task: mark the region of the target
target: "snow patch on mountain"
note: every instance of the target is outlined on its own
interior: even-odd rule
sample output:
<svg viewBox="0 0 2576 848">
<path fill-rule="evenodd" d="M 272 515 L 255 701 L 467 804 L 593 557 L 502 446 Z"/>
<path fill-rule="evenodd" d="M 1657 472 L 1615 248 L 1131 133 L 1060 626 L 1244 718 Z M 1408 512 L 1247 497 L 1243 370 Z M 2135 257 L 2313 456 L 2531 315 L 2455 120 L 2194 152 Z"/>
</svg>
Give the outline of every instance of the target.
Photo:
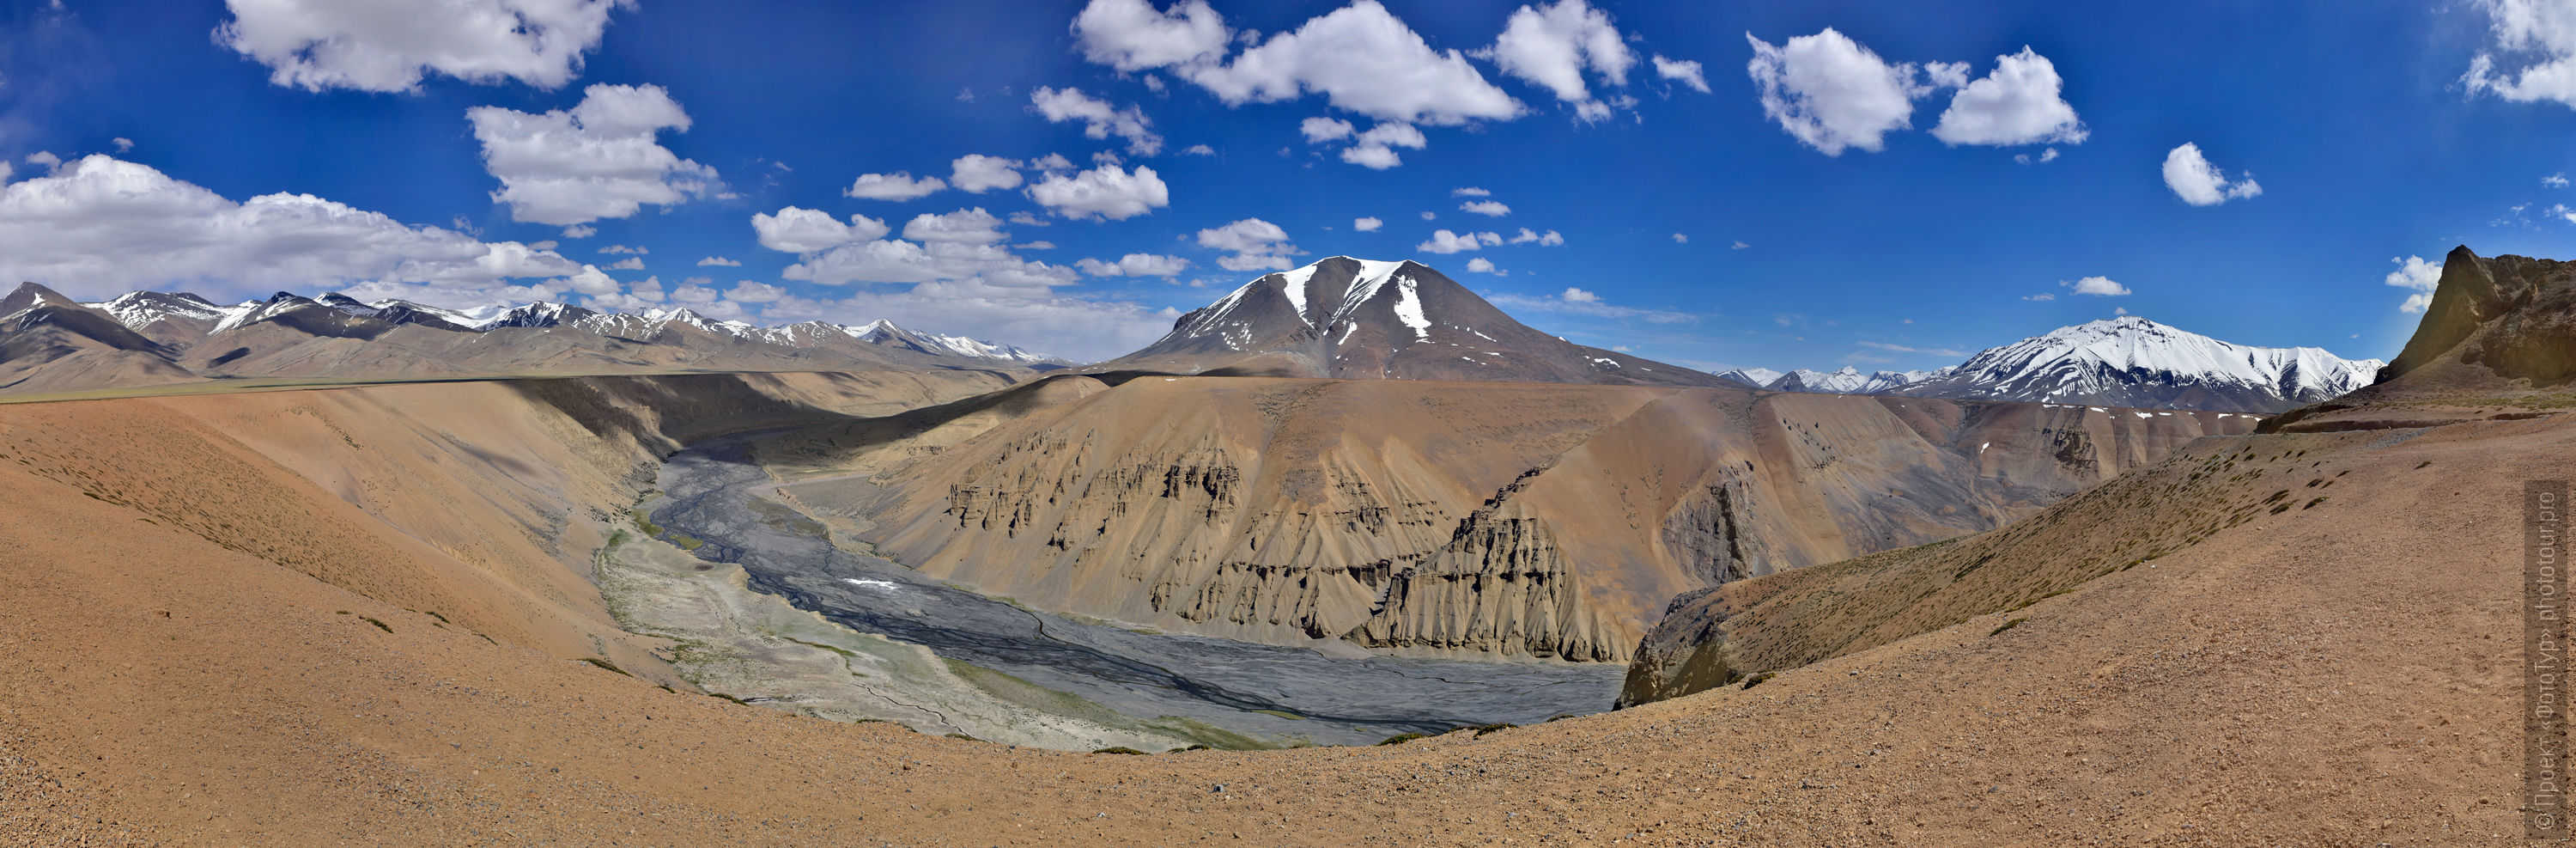
<svg viewBox="0 0 2576 848">
<path fill-rule="evenodd" d="M 2219 409 L 2250 412 L 2273 411 L 2334 397 L 2369 384 L 2384 363 L 2376 359 L 2349 360 L 2315 347 L 2265 348 L 2229 343 L 2132 316 L 2072 326 L 1980 352 L 1961 365 L 1929 371 L 1881 371 L 1866 375 L 1849 366 L 1828 373 L 1801 369 L 1756 383 L 1773 390 L 1854 394 L 1900 394 L 1933 397 Z M 1739 380 L 1758 376 L 1759 369 L 1739 369 L 1725 375 Z"/>
<path fill-rule="evenodd" d="M 283 291 L 268 298 L 224 307 L 193 294 L 138 291 L 101 303 L 84 304 L 102 310 L 128 328 L 139 330 L 165 318 L 215 322 L 208 335 L 228 332 L 302 309 L 327 308 L 352 316 L 480 333 L 507 328 L 568 328 L 643 341 L 672 325 L 683 325 L 720 336 L 750 342 L 805 348 L 835 334 L 881 344 L 900 338 L 922 353 L 1024 365 L 1065 362 L 1057 358 L 1010 345 L 959 336 L 909 331 L 883 320 L 856 327 L 814 320 L 767 328 L 742 320 L 714 320 L 687 308 L 653 308 L 634 313 L 602 312 L 562 303 L 536 302 L 516 306 L 455 310 L 395 299 L 362 302 L 337 291 L 309 299 Z"/>
<path fill-rule="evenodd" d="M 2020 342 L 1983 351 L 1959 367 L 1960 372 L 1978 384 L 2000 394 L 2057 396 L 2096 393 L 2134 383 L 2142 375 L 2168 374 L 2215 385 L 2268 391 L 2290 399 L 2323 400 L 2368 384 L 2384 362 L 2376 359 L 2346 360 L 2318 347 L 2262 348 L 2233 344 L 2131 316 L 2068 327 Z"/>
<path fill-rule="evenodd" d="M 1417 341 L 1428 341 L 1431 323 L 1424 313 L 1415 282 L 1408 278 L 1399 281 L 1399 298 L 1392 307 L 1397 319 L 1415 331 Z"/>
</svg>

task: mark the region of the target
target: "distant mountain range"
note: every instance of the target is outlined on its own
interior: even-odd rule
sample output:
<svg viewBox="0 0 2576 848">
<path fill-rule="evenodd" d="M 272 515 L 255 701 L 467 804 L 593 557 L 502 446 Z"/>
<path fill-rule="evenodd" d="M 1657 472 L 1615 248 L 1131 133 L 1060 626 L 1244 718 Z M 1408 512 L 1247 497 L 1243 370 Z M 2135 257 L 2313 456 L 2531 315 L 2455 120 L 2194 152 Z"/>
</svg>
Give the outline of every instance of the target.
<svg viewBox="0 0 2576 848">
<path fill-rule="evenodd" d="M 2046 402 L 2112 407 L 2159 407 L 2267 414 L 2334 397 L 2368 384 L 2383 362 L 2344 359 L 2318 348 L 2261 348 L 2228 343 L 2132 316 L 2069 327 L 1981 352 L 1960 365 L 1919 371 L 1737 369 L 1715 374 L 1575 344 L 1521 324 L 1441 273 L 1419 262 L 1364 260 L 1336 255 L 1294 270 L 1265 275 L 1180 318 L 1165 337 L 1137 352 L 1089 369 L 1309 377 L 1716 386 L 1816 393 L 1867 394 Z"/>
<path fill-rule="evenodd" d="M 864 370 L 896 368 L 1057 368 L 1072 364 L 1008 345 L 909 330 L 883 320 L 860 326 L 811 321 L 772 327 L 711 319 L 687 309 L 656 309 L 635 313 L 604 312 L 560 303 L 534 303 L 508 309 L 464 313 L 396 299 L 362 302 L 337 292 L 309 298 L 282 291 L 265 299 L 224 306 L 190 293 L 132 292 L 102 303 L 80 303 L 40 285 L 28 282 L 0 300 L 0 393 L 34 393 L 124 388 L 227 378 L 388 379 L 673 371 Z"/>
<path fill-rule="evenodd" d="M 1799 368 L 1786 373 L 1765 369 L 1739 369 L 1723 372 L 1719 376 L 1750 386 L 1781 391 L 1842 394 L 1878 394 L 1936 376 L 1945 375 L 1955 369 L 1947 368 L 1931 371 L 1896 371 L 1882 370 L 1867 374 L 1848 366 L 1828 373 Z"/>
<path fill-rule="evenodd" d="M 1716 374 L 1573 343 L 1527 326 L 1426 264 L 1335 256 L 1292 270 L 1263 275 L 1176 321 L 1170 333 L 1143 349 L 1083 370 L 1303 377 L 1730 387 L 1794 392 L 1909 396 L 2272 413 L 2333 398 L 2370 384 L 2384 362 L 2340 358 L 2320 348 L 2261 348 L 2228 343 L 2133 316 L 2072 326 L 1980 352 L 1960 365 L 1920 371 L 1738 369 Z M 397 300 L 362 301 L 335 292 L 311 299 L 282 291 L 264 300 L 222 306 L 192 294 L 137 291 L 103 303 L 82 304 L 30 282 L 0 301 L 0 393 L 56 392 L 233 377 L 398 378 L 621 373 L 661 370 L 840 370 L 894 368 L 1061 368 L 1075 365 L 1010 345 L 905 329 L 885 320 L 857 326 L 812 321 L 773 327 L 711 319 L 684 308 L 615 314 L 555 302 L 468 312 Z"/>
<path fill-rule="evenodd" d="M 1363 260 L 1337 255 L 1290 271 L 1268 274 L 1246 284 L 1208 306 L 1183 315 L 1165 337 L 1132 354 L 1090 367 L 1095 371 L 1126 370 L 1301 377 L 1708 386 L 1735 385 L 1699 370 L 1575 344 L 1523 325 L 1440 272 L 1418 262 Z"/>
<path fill-rule="evenodd" d="M 1978 353 L 1961 365 L 1926 371 L 1881 371 L 1865 374 L 1849 366 L 1833 372 L 1740 369 L 1720 375 L 1739 383 L 1771 390 L 2046 402 L 2106 406 L 2161 407 L 2270 414 L 2338 396 L 2370 384 L 2384 363 L 2376 359 L 2344 359 L 2320 348 L 2264 348 L 2233 344 L 2132 316 L 2071 326 Z"/>
</svg>

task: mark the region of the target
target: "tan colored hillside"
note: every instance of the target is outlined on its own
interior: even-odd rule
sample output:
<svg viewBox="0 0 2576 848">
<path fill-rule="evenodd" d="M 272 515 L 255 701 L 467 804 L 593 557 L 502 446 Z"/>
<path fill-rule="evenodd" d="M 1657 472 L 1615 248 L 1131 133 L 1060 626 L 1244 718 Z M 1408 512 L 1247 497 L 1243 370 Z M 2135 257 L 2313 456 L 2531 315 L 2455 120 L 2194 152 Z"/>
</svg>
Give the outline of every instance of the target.
<svg viewBox="0 0 2576 848">
<path fill-rule="evenodd" d="M 0 406 L 0 452 L 17 472 L 68 489 L 59 493 L 128 509 L 129 519 L 199 537 L 204 543 L 268 560 L 337 587 L 398 607 L 436 613 L 466 630 L 564 657 L 600 655 L 622 665 L 655 666 L 607 616 L 587 578 L 589 560 L 606 538 L 600 520 L 624 508 L 659 457 L 683 442 L 730 429 L 809 423 L 837 413 L 879 413 L 1001 385 L 1002 379 L 970 372 L 930 374 L 770 374 L 438 384 Z"/>
<path fill-rule="evenodd" d="M 29 439 L 0 460 L 0 648 L 13 680 L 0 698 L 0 833 L 20 844 L 232 844 L 1079 845 L 1636 844 L 1643 845 L 2508 844 L 2518 735 L 2513 654 L 2517 482 L 2576 456 L 2576 431 L 2553 419 L 2456 425 L 2370 448 L 2389 434 L 2273 435 L 2236 440 L 2262 458 L 2288 453 L 2264 478 L 2337 476 L 2325 503 L 2264 516 L 2011 614 L 1990 615 L 1784 673 L 1766 682 L 1609 714 L 1390 747 L 1132 756 L 1053 753 L 804 719 L 684 693 L 470 633 L 502 629 L 507 617 L 445 622 L 345 590 L 89 491 L 134 492 L 143 479 L 121 455 L 151 450 L 104 430 L 75 453 Z M 450 434 L 489 453 L 499 444 L 433 415 L 467 396 L 411 401 L 406 388 L 261 396 L 258 403 L 315 403 L 371 451 L 406 431 Z M 117 402 L 2 408 L 12 434 L 38 418 L 110 417 Z M 369 396 L 421 423 L 375 420 L 323 395 Z M 40 454 L 83 458 L 65 483 L 34 471 Z M 292 506 L 323 511 L 339 498 L 314 487 Z M 316 449 L 344 442 L 317 427 Z"/>
<path fill-rule="evenodd" d="M 877 414 L 942 399 L 942 388 L 709 378 L 447 385 L 0 406 L 0 659 L 0 840 L 26 844 L 1104 845 L 1234 843 L 1269 845 L 2518 845 L 2521 481 L 2563 477 L 2576 427 L 2557 415 L 2410 428 L 2211 437 L 1994 533 L 1733 582 L 1675 616 L 1768 675 L 1614 713 L 1380 747 L 1132 756 L 1052 752 L 803 718 L 659 685 L 651 652 L 608 627 L 560 559 L 529 526 L 580 508 L 668 439 L 754 422 L 776 426 L 878 396 Z M 972 456 L 1037 418 L 1070 414 L 1129 389 L 1067 381 L 845 428 L 806 446 L 857 464 L 915 455 L 911 470 Z M 1867 416 L 1806 417 L 1775 407 L 1786 452 L 1809 479 L 1879 466 L 1842 439 Z M 1539 480 L 1630 467 L 1607 434 L 1684 394 L 1640 399 L 1567 445 Z M 1249 419 L 1204 387 L 1154 382 L 1169 407 L 1220 422 Z M 1642 669 L 1687 667 L 1698 646 L 1649 636 Z M 1402 430 L 1383 416 L 1343 418 L 1342 432 Z M 639 657 L 631 678 L 575 659 Z M 2127 456 L 2121 440 L 2086 436 L 2096 459 Z M 1959 421 L 1908 407 L 1908 431 Z M 1134 398 L 1142 423 L 1189 420 Z M 1454 428 L 1527 426 L 1528 414 Z"/>
<path fill-rule="evenodd" d="M 1407 381 L 1136 377 L 1114 385 L 1070 374 L 1008 394 L 884 420 L 829 425 L 763 446 L 761 457 L 786 478 L 826 478 L 786 488 L 813 513 L 841 516 L 855 535 L 919 571 L 1043 607 L 1174 630 L 1285 644 L 1330 640 L 1406 652 L 1620 661 L 1674 594 L 1733 579 L 1991 528 L 2210 433 L 2245 433 L 2257 419 L 2230 414 L 1649 387 Z"/>
</svg>

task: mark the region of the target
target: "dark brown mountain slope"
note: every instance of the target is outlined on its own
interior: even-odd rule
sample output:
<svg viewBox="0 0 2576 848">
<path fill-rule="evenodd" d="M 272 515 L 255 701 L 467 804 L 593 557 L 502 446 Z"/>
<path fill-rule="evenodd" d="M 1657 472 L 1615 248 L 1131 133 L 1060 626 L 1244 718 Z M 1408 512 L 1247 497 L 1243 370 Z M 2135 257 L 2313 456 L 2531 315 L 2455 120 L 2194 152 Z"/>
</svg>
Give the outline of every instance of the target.
<svg viewBox="0 0 2576 848">
<path fill-rule="evenodd" d="M 2373 384 L 2335 399 L 2293 410 L 2268 421 L 2265 427 L 2288 432 L 2434 425 L 2459 421 L 2519 417 L 2576 406 L 2576 263 L 2509 255 L 2485 259 L 2461 245 L 2447 256 L 2439 283 L 2415 334 L 2394 361 L 2382 369 Z"/>
<path fill-rule="evenodd" d="M 126 328 L 111 315 L 92 309 L 39 285 L 26 282 L 0 300 L 0 392 L 30 393 L 106 385 L 155 385 L 195 380 L 195 376 L 169 363 L 172 348 Z"/>
<path fill-rule="evenodd" d="M 1374 261 L 1335 256 L 1298 269 L 1261 276 L 1209 306 L 1184 315 L 1164 338 L 1133 354 L 1084 369 L 1097 372 L 1141 370 L 1171 373 L 1378 379 L 1494 381 L 1745 388 L 1701 371 L 1575 344 L 1525 326 L 1436 270 L 1414 261 Z"/>
</svg>

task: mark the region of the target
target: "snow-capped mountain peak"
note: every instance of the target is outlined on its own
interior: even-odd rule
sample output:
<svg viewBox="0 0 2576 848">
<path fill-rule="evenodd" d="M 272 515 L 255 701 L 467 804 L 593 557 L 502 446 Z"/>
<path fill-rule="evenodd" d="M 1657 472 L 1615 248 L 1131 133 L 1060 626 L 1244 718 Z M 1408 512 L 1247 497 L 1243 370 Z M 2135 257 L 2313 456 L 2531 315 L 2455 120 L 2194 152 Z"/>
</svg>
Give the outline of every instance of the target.
<svg viewBox="0 0 2576 848">
<path fill-rule="evenodd" d="M 1799 369 L 1760 384 L 1773 390 L 2031 401 L 2110 406 L 2167 407 L 2255 413 L 2274 412 L 2334 397 L 2370 383 L 2383 363 L 2375 359 L 2348 360 L 2316 347 L 2266 348 L 2228 343 L 2133 315 L 2070 326 L 1980 352 L 1961 365 L 1928 371 L 1861 373 L 1851 366 L 1828 372 Z M 1729 376 L 1742 381 L 1755 372 L 1741 368 Z"/>
<path fill-rule="evenodd" d="M 1767 388 L 1784 376 L 1784 372 L 1766 368 L 1752 367 L 1733 369 L 1719 373 L 1720 377 L 1742 383 L 1750 386 Z"/>
<path fill-rule="evenodd" d="M 2146 382 L 2184 389 L 2196 387 L 2223 394 L 2256 393 L 2302 403 L 2334 397 L 2370 382 L 2383 362 L 2375 359 L 2347 360 L 2316 347 L 2264 348 L 2233 344 L 2132 316 L 2077 325 L 1981 352 L 1961 366 L 1957 378 L 1995 396 L 2034 400 L 2098 396 Z"/>
<path fill-rule="evenodd" d="M 1261 340 L 1254 338 L 1278 303 L 1267 296 L 1272 291 L 1284 299 L 1287 314 L 1302 328 L 1351 327 L 1353 318 L 1392 284 L 1397 296 L 1387 304 L 1391 315 L 1408 328 L 1416 341 L 1427 340 L 1431 321 L 1425 313 L 1417 275 L 1403 272 L 1410 261 L 1367 260 L 1333 255 L 1295 269 L 1265 275 L 1248 282 L 1206 308 L 1187 316 L 1173 335 L 1189 339 L 1217 336 L 1231 349 L 1246 350 Z M 1328 264 L 1351 263 L 1358 267 L 1348 279 L 1318 278 Z"/>
<path fill-rule="evenodd" d="M 1005 344 L 992 343 L 967 337 L 909 330 L 885 319 L 879 319 L 864 326 L 842 328 L 844 332 L 861 341 L 877 345 L 909 349 L 936 355 L 960 356 L 1023 364 L 1061 362 L 1053 357 Z"/>
<path fill-rule="evenodd" d="M 1931 371 L 1903 371 L 1881 370 L 1864 374 L 1852 366 L 1845 366 L 1832 372 L 1819 372 L 1807 369 L 1797 369 L 1764 384 L 1766 388 L 1785 391 L 1844 394 L 1872 394 L 1890 391 L 1945 373 L 1950 369 Z"/>
<path fill-rule="evenodd" d="M 1159 341 L 1100 367 L 1194 373 L 1224 372 L 1351 379 L 1416 379 L 1714 386 L 1735 385 L 1710 374 L 1576 344 L 1521 324 L 1483 297 L 1425 263 L 1408 260 L 1370 260 L 1333 255 L 1293 269 L 1261 274 L 1200 309 L 1182 315 Z"/>
<path fill-rule="evenodd" d="M 743 320 L 715 320 L 686 307 L 653 308 L 631 313 L 602 312 L 564 303 L 540 301 L 507 308 L 488 306 L 459 310 L 394 299 L 363 302 L 343 292 L 329 292 L 310 298 L 284 291 L 231 306 L 218 305 L 194 294 L 136 291 L 99 303 L 73 305 L 97 310 L 128 329 L 185 348 L 214 336 L 270 321 L 295 321 L 307 330 L 333 335 L 356 333 L 370 338 L 390 324 L 472 334 L 509 330 L 576 329 L 633 342 L 651 342 L 676 325 L 743 342 L 806 350 L 834 340 L 843 345 L 855 341 L 908 349 L 918 354 L 1017 365 L 1064 364 L 1063 360 L 1010 345 L 966 337 L 909 331 L 883 319 L 858 327 L 813 320 L 767 328 Z"/>
<path fill-rule="evenodd" d="M 191 293 L 170 293 L 137 291 L 125 294 L 106 302 L 87 305 L 106 312 L 131 329 L 140 329 L 158 321 L 170 318 L 220 322 L 243 308 L 219 306 Z"/>
</svg>

